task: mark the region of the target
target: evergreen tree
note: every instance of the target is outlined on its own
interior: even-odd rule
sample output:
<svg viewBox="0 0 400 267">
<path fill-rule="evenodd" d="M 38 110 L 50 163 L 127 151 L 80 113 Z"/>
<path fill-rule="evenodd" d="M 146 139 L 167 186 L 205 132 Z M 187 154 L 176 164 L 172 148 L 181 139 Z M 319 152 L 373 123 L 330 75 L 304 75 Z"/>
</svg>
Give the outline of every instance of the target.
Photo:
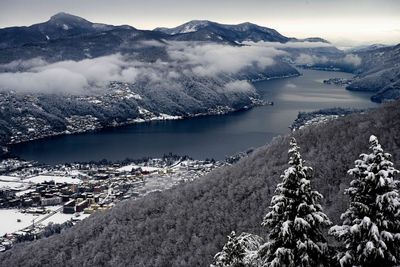
<svg viewBox="0 0 400 267">
<path fill-rule="evenodd" d="M 327 256 L 327 246 L 326 241 L 322 233 L 323 228 L 332 224 L 323 211 L 320 202 L 322 198 L 321 194 L 311 189 L 310 180 L 312 177 L 312 168 L 303 165 L 303 161 L 299 152 L 299 148 L 294 138 L 291 138 L 289 153 L 290 158 L 289 163 L 291 166 L 286 170 L 282 176 L 282 182 L 277 185 L 276 194 L 272 199 L 270 209 L 264 218 L 262 225 L 270 229 L 269 236 L 269 241 L 263 245 L 259 252 L 259 256 L 262 258 L 263 266 L 269 266 L 273 267 L 278 266 L 298 267 L 303 266 L 323 266 Z"/>
<path fill-rule="evenodd" d="M 355 161 L 355 167 L 347 172 L 354 177 L 349 188 L 345 191 L 349 196 L 350 202 L 349 207 L 346 212 L 342 214 L 341 218 L 343 222 L 341 226 L 335 226 L 330 229 L 330 233 L 340 240 L 344 242 L 344 251 L 338 252 L 337 257 L 341 266 L 395 266 L 400 265 L 400 211 L 399 182 L 394 179 L 395 174 L 400 172 L 393 167 L 393 163 L 390 161 L 391 155 L 384 152 L 376 137 L 372 135 L 370 138 L 370 154 L 361 154 L 360 159 Z"/>
<path fill-rule="evenodd" d="M 240 267 L 245 266 L 243 262 L 244 257 L 246 252 L 245 249 L 237 237 L 234 231 L 233 230 L 229 236 L 228 235 L 228 240 L 226 244 L 224 245 L 223 250 L 215 255 L 214 260 L 214 264 L 211 266 L 220 267 Z"/>
</svg>

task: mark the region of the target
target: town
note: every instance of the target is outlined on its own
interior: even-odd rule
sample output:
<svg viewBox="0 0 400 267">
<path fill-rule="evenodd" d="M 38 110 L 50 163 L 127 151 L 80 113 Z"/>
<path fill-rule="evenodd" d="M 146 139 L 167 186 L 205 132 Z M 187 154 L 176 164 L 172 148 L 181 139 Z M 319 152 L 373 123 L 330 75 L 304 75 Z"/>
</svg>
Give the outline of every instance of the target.
<svg viewBox="0 0 400 267">
<path fill-rule="evenodd" d="M 94 163 L 77 163 L 52 166 L 11 158 L 0 161 L 0 217 L 5 218 L 0 226 L 0 251 L 4 251 L 12 247 L 15 243 L 27 240 L 32 240 L 49 235 L 48 232 L 59 232 L 61 228 L 69 227 L 94 213 L 106 211 L 121 201 L 134 198 L 139 198 L 152 192 L 161 191 L 179 184 L 192 181 L 208 173 L 213 169 L 231 164 L 232 159 L 223 162 L 212 160 L 195 160 L 170 154 L 163 157 L 138 160 L 126 160 L 122 162 L 113 163 L 105 161 Z"/>
</svg>

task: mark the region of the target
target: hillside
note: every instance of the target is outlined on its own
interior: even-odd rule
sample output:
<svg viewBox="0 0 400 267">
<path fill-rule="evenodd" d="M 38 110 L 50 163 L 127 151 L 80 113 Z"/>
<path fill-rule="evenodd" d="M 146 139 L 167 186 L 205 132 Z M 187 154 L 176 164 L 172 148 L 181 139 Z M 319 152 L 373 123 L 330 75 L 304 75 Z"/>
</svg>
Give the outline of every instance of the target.
<svg viewBox="0 0 400 267">
<path fill-rule="evenodd" d="M 278 137 L 270 144 L 257 150 L 247 158 L 232 166 L 217 170 L 202 179 L 159 193 L 155 193 L 136 201 L 127 201 L 120 204 L 107 213 L 95 215 L 61 234 L 26 245 L 20 245 L 0 255 L 0 266 L 188 266 L 207 266 L 212 260 L 213 255 L 221 249 L 229 232 L 233 230 L 240 232 L 244 231 L 264 235 L 260 223 L 269 203 L 280 175 L 287 166 L 287 153 L 289 136 Z M 308 127 L 293 134 L 298 141 L 303 157 L 315 171 L 314 187 L 325 196 L 324 205 L 326 213 L 337 223 L 340 213 L 348 206 L 342 192 L 348 187 L 350 178 L 346 173 L 361 152 L 366 152 L 368 148 L 368 139 L 371 134 L 377 135 L 385 151 L 392 153 L 395 166 L 400 167 L 400 102 L 395 102 L 365 113 L 355 113 L 323 125 Z"/>
<path fill-rule="evenodd" d="M 397 46 L 383 47 L 376 46 L 377 48 L 369 50 L 362 50 L 354 53 L 362 59 L 362 63 L 358 71 L 359 73 L 356 78 L 346 89 L 357 91 L 368 91 L 376 93 L 370 98 L 376 102 L 382 102 L 387 100 L 400 99 L 400 45 L 395 45 Z"/>
</svg>

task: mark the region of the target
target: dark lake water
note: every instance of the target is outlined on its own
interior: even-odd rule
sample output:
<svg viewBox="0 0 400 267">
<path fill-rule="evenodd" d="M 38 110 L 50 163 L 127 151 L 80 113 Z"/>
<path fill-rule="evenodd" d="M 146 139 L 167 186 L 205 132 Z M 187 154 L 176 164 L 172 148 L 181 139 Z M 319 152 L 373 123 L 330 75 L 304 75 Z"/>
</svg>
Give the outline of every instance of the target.
<svg viewBox="0 0 400 267">
<path fill-rule="evenodd" d="M 267 143 L 275 136 L 289 132 L 289 126 L 297 116 L 299 111 L 310 111 L 323 108 L 336 107 L 367 108 L 377 106 L 369 100 L 370 93 L 350 92 L 339 86 L 322 84 L 322 80 L 335 77 L 348 78 L 352 76 L 346 73 L 305 70 L 301 70 L 304 76 L 259 82 L 254 84 L 261 96 L 266 99 L 274 102 L 274 106 L 264 106 L 221 116 L 209 116 L 184 120 L 151 122 L 104 130 L 99 132 L 62 136 L 16 145 L 11 148 L 12 153 L 26 159 L 52 164 L 79 161 L 102 160 L 100 159 L 119 160 L 127 158 L 140 158 L 146 156 L 156 157 L 170 152 L 181 155 L 188 155 L 192 157 L 201 159 L 208 158 L 222 159 L 228 156 L 252 147 L 258 147 Z"/>
</svg>

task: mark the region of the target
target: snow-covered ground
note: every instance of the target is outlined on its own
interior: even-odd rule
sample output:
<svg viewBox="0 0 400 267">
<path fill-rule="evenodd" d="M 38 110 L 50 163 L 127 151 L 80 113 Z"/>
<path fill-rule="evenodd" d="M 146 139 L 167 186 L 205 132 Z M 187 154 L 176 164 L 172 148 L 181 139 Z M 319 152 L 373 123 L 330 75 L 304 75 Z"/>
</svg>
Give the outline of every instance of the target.
<svg viewBox="0 0 400 267">
<path fill-rule="evenodd" d="M 52 216 L 43 221 L 42 224 L 46 225 L 50 223 L 51 222 L 60 224 L 65 222 L 71 219 L 72 218 L 78 218 L 81 220 L 90 216 L 90 214 L 87 214 L 79 213 L 79 217 L 76 217 L 76 214 L 65 214 L 61 212 L 57 212 Z"/>
<path fill-rule="evenodd" d="M 122 172 L 129 172 L 133 170 L 131 169 L 136 169 L 141 168 L 142 170 L 143 171 L 154 172 L 159 170 L 161 168 L 154 167 L 142 166 L 134 164 L 130 164 L 130 165 L 125 166 L 117 169 L 117 171 Z"/>
<path fill-rule="evenodd" d="M 19 182 L 20 180 L 20 178 L 19 177 L 11 176 L 0 176 L 0 181 L 13 182 Z"/>
<path fill-rule="evenodd" d="M 48 181 L 54 181 L 58 183 L 79 184 L 83 182 L 79 179 L 70 177 L 71 176 L 63 176 L 43 175 L 39 175 L 37 176 L 31 177 L 27 179 L 21 179 L 20 177 L 8 176 L 0 176 L 0 188 L 7 188 L 15 190 L 21 191 L 25 190 L 29 188 L 29 183 L 39 184 Z"/>
<path fill-rule="evenodd" d="M 5 234 L 14 232 L 22 229 L 32 224 L 32 220 L 38 218 L 39 216 L 31 214 L 26 214 L 20 213 L 18 209 L 0 209 L 0 216 L 1 220 L 0 225 L 0 235 L 2 236 Z M 17 218 L 21 220 L 21 222 L 17 222 Z"/>
<path fill-rule="evenodd" d="M 79 184 L 83 182 L 79 179 L 70 177 L 62 176 L 57 176 L 43 175 L 39 175 L 23 180 L 26 182 L 31 182 L 37 184 L 42 183 L 46 181 L 54 181 L 57 183 L 58 183 Z"/>
<path fill-rule="evenodd" d="M 24 190 L 28 188 L 28 185 L 23 183 L 13 182 L 1 182 L 0 180 L 0 188 L 5 189 L 20 190 Z"/>
<path fill-rule="evenodd" d="M 0 176 L 0 189 L 6 189 L 6 188 L 14 190 L 24 190 L 28 188 L 29 186 L 28 184 L 23 182 L 19 177 L 9 176 Z"/>
<path fill-rule="evenodd" d="M 22 213 L 17 209 L 0 209 L 0 237 L 8 233 L 12 233 L 20 230 L 31 225 L 33 220 L 38 221 L 49 214 L 42 214 L 38 215 L 36 214 Z M 74 217 L 75 217 L 75 214 L 66 214 L 59 212 L 55 213 L 55 214 L 41 222 L 42 225 L 47 225 L 51 222 L 60 224 L 65 222 Z M 89 216 L 89 214 L 82 214 L 77 218 L 83 219 Z M 51 210 L 59 209 L 62 206 L 52 206 Z M 16 222 L 19 218 L 22 222 Z"/>
</svg>

